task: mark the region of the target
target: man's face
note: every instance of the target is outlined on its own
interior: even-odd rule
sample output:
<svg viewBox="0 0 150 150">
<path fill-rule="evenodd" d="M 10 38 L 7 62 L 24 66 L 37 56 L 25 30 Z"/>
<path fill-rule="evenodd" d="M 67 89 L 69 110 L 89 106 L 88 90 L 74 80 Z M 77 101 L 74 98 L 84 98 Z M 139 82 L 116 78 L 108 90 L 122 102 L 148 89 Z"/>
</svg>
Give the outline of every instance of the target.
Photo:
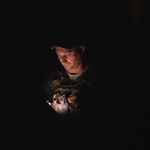
<svg viewBox="0 0 150 150">
<path fill-rule="evenodd" d="M 72 49 L 68 49 L 61 47 L 56 47 L 56 53 L 60 62 L 65 69 L 69 72 L 72 72 L 70 71 L 74 70 L 79 67 L 80 64 L 81 66 L 81 58 L 79 54 L 74 50 Z"/>
</svg>

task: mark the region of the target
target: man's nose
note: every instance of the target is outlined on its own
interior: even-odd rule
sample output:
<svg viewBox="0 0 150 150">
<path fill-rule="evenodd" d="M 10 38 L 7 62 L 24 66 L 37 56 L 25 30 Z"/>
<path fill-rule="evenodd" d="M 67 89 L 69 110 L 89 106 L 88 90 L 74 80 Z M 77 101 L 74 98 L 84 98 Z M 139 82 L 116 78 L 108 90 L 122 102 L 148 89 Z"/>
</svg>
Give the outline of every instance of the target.
<svg viewBox="0 0 150 150">
<path fill-rule="evenodd" d="M 62 63 L 67 62 L 67 61 L 66 57 L 62 57 L 61 60 Z"/>
</svg>

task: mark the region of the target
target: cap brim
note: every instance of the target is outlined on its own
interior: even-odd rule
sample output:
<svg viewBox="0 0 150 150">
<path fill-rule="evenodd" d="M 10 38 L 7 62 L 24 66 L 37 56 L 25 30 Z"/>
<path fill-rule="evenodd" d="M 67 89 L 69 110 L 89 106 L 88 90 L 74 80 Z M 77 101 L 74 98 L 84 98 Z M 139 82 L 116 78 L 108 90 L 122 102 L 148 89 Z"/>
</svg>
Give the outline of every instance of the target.
<svg viewBox="0 0 150 150">
<path fill-rule="evenodd" d="M 50 47 L 51 50 L 53 50 L 57 47 L 55 46 Z"/>
<path fill-rule="evenodd" d="M 76 46 L 70 46 L 58 45 L 56 46 L 56 45 L 48 48 L 51 50 L 55 50 L 56 48 L 56 47 L 60 47 L 68 49 L 71 49 L 75 47 Z"/>
</svg>

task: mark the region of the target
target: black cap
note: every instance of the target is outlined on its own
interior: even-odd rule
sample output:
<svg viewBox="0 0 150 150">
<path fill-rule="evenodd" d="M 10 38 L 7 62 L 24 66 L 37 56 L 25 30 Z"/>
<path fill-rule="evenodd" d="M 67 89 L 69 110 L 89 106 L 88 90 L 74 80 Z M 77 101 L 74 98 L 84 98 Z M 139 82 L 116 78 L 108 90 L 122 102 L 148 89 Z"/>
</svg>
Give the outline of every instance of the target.
<svg viewBox="0 0 150 150">
<path fill-rule="evenodd" d="M 67 33 L 63 35 L 57 35 L 53 37 L 49 40 L 49 48 L 51 49 L 55 49 L 56 46 L 59 46 L 65 48 L 69 48 L 67 49 L 79 46 L 85 43 L 83 40 L 83 36 L 80 34 L 81 35 L 75 34 L 67 34 Z"/>
</svg>

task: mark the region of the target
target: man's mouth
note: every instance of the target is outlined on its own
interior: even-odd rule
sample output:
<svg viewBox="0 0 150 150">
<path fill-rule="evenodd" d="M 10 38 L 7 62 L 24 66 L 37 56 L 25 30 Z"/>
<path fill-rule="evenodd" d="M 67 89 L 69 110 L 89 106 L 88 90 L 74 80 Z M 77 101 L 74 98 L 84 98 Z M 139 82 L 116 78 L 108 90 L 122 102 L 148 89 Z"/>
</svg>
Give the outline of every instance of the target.
<svg viewBox="0 0 150 150">
<path fill-rule="evenodd" d="M 67 67 L 71 64 L 68 63 L 64 63 L 66 64 L 63 64 L 63 66 Z"/>
</svg>

